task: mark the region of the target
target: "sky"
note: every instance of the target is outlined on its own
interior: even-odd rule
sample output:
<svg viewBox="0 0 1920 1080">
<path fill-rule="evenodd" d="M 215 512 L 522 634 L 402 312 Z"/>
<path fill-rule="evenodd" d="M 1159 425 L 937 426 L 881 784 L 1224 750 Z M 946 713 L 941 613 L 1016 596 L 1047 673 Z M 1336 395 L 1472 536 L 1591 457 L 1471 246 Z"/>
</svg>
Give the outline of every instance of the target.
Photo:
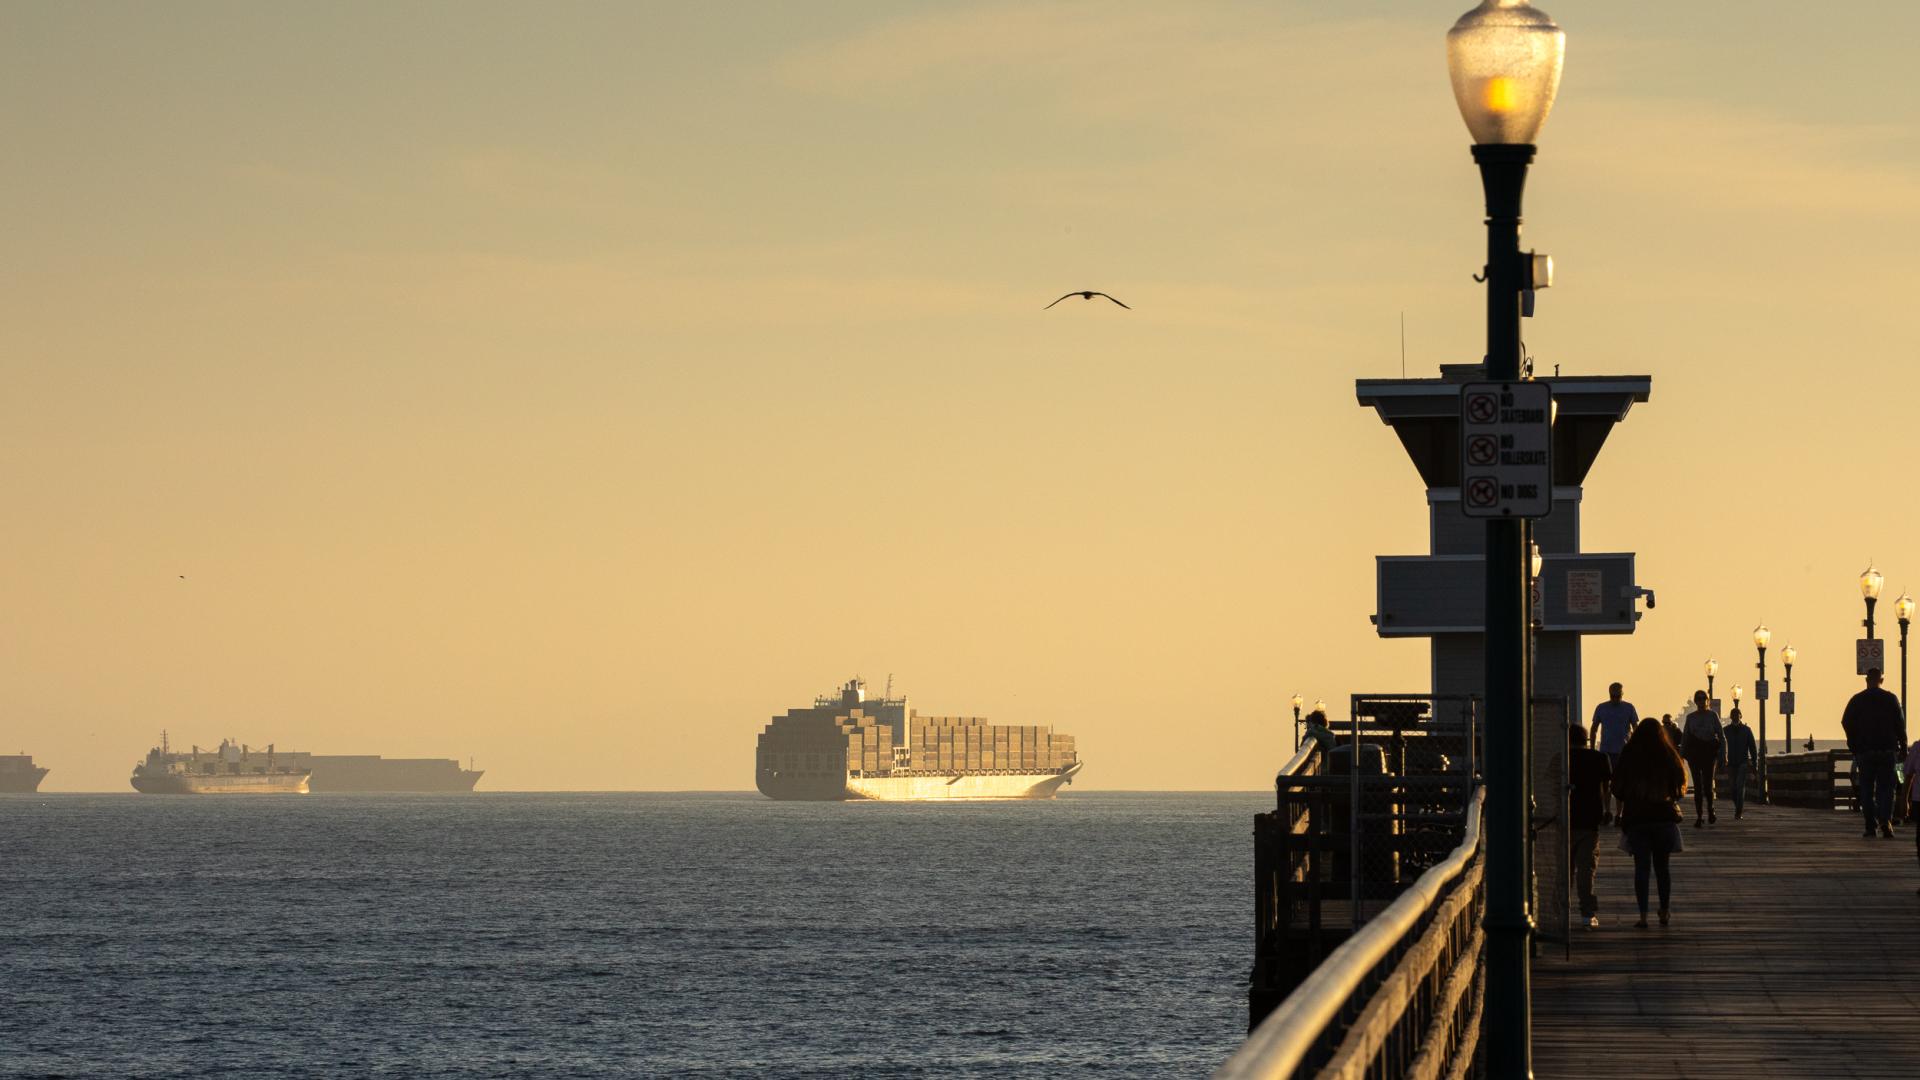
<svg viewBox="0 0 1920 1080">
<path fill-rule="evenodd" d="M 858 673 L 932 711 L 1075 733 L 1087 788 L 1252 789 L 1266 785 L 1292 743 L 1287 699 L 1424 688 L 1426 645 L 1372 634 L 1374 556 L 1426 550 L 1423 490 L 1390 431 L 1354 402 L 1354 380 L 1400 374 L 1424 375 L 1483 352 L 1481 193 L 1445 71 L 1443 34 L 1467 3 L 859 3 L 781 4 L 12 4 L 0 9 L 0 495 L 0 747 L 53 768 L 44 790 L 116 790 L 159 735 L 323 752 L 473 758 L 487 789 L 751 789 L 754 740 L 767 719 Z M 1554 254 L 1557 279 L 1525 333 L 1543 372 L 1651 375 L 1654 395 L 1617 429 L 1585 486 L 1584 548 L 1631 552 L 1660 602 L 1633 635 L 1587 640 L 1586 700 L 1618 678 L 1644 709 L 1676 705 L 1714 654 L 1723 680 L 1751 682 L 1753 625 L 1798 648 L 1796 732 L 1837 737 L 1869 559 L 1888 575 L 1888 598 L 1920 585 L 1920 538 L 1906 464 L 1920 385 L 1910 313 L 1920 289 L 1920 107 L 1908 75 L 1920 8 L 1863 0 L 1841 21 L 1814 4 L 1543 2 L 1569 35 L 1565 77 L 1528 186 L 1526 245 Z M 1044 303 L 1078 288 L 1108 290 L 1132 310 L 1097 302 Z"/>
</svg>

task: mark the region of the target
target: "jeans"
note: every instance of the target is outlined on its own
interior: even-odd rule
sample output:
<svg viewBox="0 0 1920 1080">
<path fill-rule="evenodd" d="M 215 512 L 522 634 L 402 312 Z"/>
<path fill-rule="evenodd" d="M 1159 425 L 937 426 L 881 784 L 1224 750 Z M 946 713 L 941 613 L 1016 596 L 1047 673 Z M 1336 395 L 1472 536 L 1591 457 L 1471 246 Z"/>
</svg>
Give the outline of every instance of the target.
<svg viewBox="0 0 1920 1080">
<path fill-rule="evenodd" d="M 1596 916 L 1598 907 L 1594 886 L 1597 867 L 1599 829 L 1572 829 L 1570 833 L 1571 847 L 1571 863 L 1582 920 Z"/>
<path fill-rule="evenodd" d="M 1730 766 L 1730 780 L 1732 787 L 1732 798 L 1736 815 L 1743 814 L 1750 764 L 1743 763 Z"/>
<path fill-rule="evenodd" d="M 1856 770 L 1857 797 L 1869 831 L 1890 822 L 1895 784 L 1894 773 L 1895 755 L 1894 751 L 1867 751 L 1856 755 Z"/>
<path fill-rule="evenodd" d="M 1716 760 L 1711 757 L 1688 759 L 1692 774 L 1697 818 L 1703 818 L 1713 814 L 1713 806 L 1715 798 L 1715 782 Z"/>
<path fill-rule="evenodd" d="M 1660 850 L 1635 856 L 1635 872 L 1634 877 L 1636 898 L 1640 912 L 1643 917 L 1648 913 L 1649 889 L 1649 868 L 1657 877 L 1660 908 L 1665 911 L 1669 906 L 1671 891 L 1670 860 L 1668 853 Z"/>
</svg>

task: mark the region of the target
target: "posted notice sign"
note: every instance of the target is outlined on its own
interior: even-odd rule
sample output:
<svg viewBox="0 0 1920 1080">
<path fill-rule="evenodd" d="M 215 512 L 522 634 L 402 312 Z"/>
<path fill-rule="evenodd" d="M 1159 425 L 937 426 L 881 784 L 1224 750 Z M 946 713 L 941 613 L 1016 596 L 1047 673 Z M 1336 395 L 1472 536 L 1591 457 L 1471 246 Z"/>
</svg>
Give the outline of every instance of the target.
<svg viewBox="0 0 1920 1080">
<path fill-rule="evenodd" d="M 1460 422 L 1462 441 L 1461 503 L 1466 516 L 1488 518 L 1511 517 L 1536 518 L 1549 515 L 1552 504 L 1551 447 L 1552 391 L 1547 383 L 1514 381 L 1465 384 L 1462 388 Z"/>
<path fill-rule="evenodd" d="M 1885 673 L 1884 650 L 1884 639 L 1856 639 L 1856 675 L 1863 675 L 1870 669 L 1877 669 Z"/>
</svg>

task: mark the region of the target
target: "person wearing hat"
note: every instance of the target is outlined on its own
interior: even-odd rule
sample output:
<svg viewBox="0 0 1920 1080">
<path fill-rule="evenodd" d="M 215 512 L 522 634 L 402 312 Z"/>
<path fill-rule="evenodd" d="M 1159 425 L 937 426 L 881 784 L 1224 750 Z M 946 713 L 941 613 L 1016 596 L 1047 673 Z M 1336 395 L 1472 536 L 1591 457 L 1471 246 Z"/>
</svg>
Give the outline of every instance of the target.
<svg viewBox="0 0 1920 1080">
<path fill-rule="evenodd" d="M 1869 668 L 1865 675 L 1866 687 L 1850 699 L 1843 714 L 1842 725 L 1856 768 L 1856 796 L 1865 819 L 1864 837 L 1871 837 L 1877 832 L 1886 839 L 1895 837 L 1891 822 L 1895 782 L 1895 764 L 1908 745 L 1898 698 L 1881 687 L 1882 673 L 1878 668 Z"/>
</svg>

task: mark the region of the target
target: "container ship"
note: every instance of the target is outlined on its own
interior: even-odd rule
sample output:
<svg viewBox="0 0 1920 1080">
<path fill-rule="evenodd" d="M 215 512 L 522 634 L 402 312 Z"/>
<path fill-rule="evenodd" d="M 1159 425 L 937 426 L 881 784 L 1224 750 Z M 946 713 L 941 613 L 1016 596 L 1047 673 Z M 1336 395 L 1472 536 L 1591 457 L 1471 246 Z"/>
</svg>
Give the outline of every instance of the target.
<svg viewBox="0 0 1920 1080">
<path fill-rule="evenodd" d="M 37 791 L 38 786 L 50 770 L 45 767 L 36 766 L 31 755 L 20 754 L 16 755 L 0 755 L 0 793 L 29 793 Z"/>
<path fill-rule="evenodd" d="M 161 744 L 151 749 L 144 761 L 135 766 L 130 781 L 136 792 L 160 794 L 307 794 L 311 769 L 302 765 L 290 765 L 269 746 L 264 753 L 227 739 L 215 750 L 203 751 L 196 745 L 187 753 L 173 753 L 163 731 Z"/>
<path fill-rule="evenodd" d="M 1073 736 L 1053 733 L 1050 727 L 989 724 L 984 717 L 919 716 L 904 697 L 867 701 L 864 683 L 858 677 L 843 685 L 838 695 L 817 698 L 813 706 L 773 717 L 758 739 L 755 784 L 771 799 L 831 801 L 864 800 L 903 801 L 1041 799 L 1051 798 L 1081 770 Z"/>
<path fill-rule="evenodd" d="M 463 769 L 455 759 L 386 759 L 377 755 L 322 755 L 301 752 L 281 755 L 289 764 L 311 768 L 310 791 L 314 793 L 350 792 L 471 792 L 484 772 L 470 768 Z"/>
</svg>

